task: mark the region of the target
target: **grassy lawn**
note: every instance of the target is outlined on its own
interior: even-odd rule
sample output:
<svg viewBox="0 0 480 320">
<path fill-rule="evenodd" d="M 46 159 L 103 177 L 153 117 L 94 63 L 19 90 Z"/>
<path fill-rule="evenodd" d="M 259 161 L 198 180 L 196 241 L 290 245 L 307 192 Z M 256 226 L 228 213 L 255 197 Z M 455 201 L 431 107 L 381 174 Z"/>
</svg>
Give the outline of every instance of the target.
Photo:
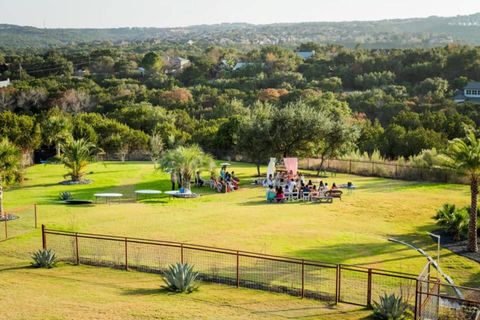
<svg viewBox="0 0 480 320">
<path fill-rule="evenodd" d="M 343 175 L 322 179 L 330 183 L 354 182 L 359 188 L 331 204 L 290 203 L 278 205 L 264 203 L 264 188 L 250 186 L 249 182 L 256 171 L 252 165 L 233 163 L 233 170 L 242 180 L 241 191 L 227 194 L 212 193 L 207 187 L 200 190 L 202 197 L 188 200 L 163 198 L 136 203 L 100 204 L 84 207 L 66 206 L 57 202 L 58 192 L 69 191 L 77 198 L 91 198 L 94 193 L 104 191 L 120 192 L 132 196 L 135 189 L 153 188 L 167 191 L 170 187 L 169 176 L 154 171 L 151 163 L 98 163 L 90 165 L 88 178 L 95 181 L 90 185 L 64 186 L 58 184 L 65 172 L 61 165 L 38 165 L 27 169 L 27 179 L 21 187 L 8 190 L 5 197 L 6 209 L 38 202 L 41 222 L 52 228 L 186 242 L 306 258 L 335 263 L 353 264 L 406 272 L 418 273 L 426 260 L 413 250 L 387 241 L 388 236 L 411 242 L 423 248 L 432 255 L 436 256 L 436 243 L 425 234 L 435 229 L 432 217 L 438 207 L 447 202 L 465 205 L 470 201 L 468 187 L 460 185 L 432 184 Z M 315 317 L 322 313 L 322 318 L 361 318 L 369 313 L 348 306 L 339 310 L 311 301 L 267 293 L 205 284 L 200 291 L 190 295 L 175 296 L 155 290 L 160 286 L 159 276 L 99 268 L 63 266 L 52 270 L 34 270 L 27 268 L 30 253 L 41 245 L 39 230 L 0 243 L 0 287 L 7 289 L 7 305 L 13 306 L 7 319 L 35 318 L 31 314 L 37 313 L 39 319 L 93 318 L 96 313 L 107 319 L 130 318 L 168 318 L 201 315 L 207 318 L 269 318 L 283 315 L 285 310 L 288 317 Z M 478 287 L 480 283 L 480 265 L 444 249 L 440 252 L 442 267 L 458 284 Z"/>
</svg>

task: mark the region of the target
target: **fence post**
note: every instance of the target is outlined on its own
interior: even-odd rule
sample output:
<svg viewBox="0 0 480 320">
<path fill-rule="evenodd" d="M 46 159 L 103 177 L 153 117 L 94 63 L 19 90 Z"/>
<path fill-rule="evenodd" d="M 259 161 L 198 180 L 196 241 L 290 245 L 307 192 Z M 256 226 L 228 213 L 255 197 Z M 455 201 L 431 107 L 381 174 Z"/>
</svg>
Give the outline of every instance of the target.
<svg viewBox="0 0 480 320">
<path fill-rule="evenodd" d="M 368 276 L 367 293 L 367 306 L 370 307 L 371 307 L 372 297 L 372 270 L 370 267 L 368 270 Z"/>
<path fill-rule="evenodd" d="M 128 240 L 126 236 L 124 241 L 125 245 L 125 270 L 129 271 L 128 270 L 128 244 L 127 246 L 128 242 Z"/>
<path fill-rule="evenodd" d="M 419 303 L 418 298 L 419 293 L 418 290 L 418 285 L 419 283 L 418 278 L 415 282 L 415 307 L 414 314 L 415 312 L 413 319 L 416 320 L 418 319 L 418 314 L 419 312 L 418 307 Z"/>
<path fill-rule="evenodd" d="M 372 164 L 371 169 L 371 174 L 373 177 L 374 173 L 374 163 L 375 165 L 374 161 L 371 161 L 371 166 Z"/>
<path fill-rule="evenodd" d="M 237 251 L 236 258 L 236 285 L 238 289 L 240 286 L 239 269 L 239 251 Z"/>
<path fill-rule="evenodd" d="M 47 249 L 46 235 L 45 232 L 45 226 L 43 223 L 41 227 L 42 233 L 42 247 L 43 249 Z"/>
<path fill-rule="evenodd" d="M 351 174 L 352 170 L 352 161 L 350 158 L 349 163 L 349 174 Z"/>
<path fill-rule="evenodd" d="M 302 277 L 301 286 L 302 284 L 301 293 L 301 297 L 304 298 L 305 281 L 305 262 L 303 258 L 302 260 Z"/>
<path fill-rule="evenodd" d="M 341 276 L 340 265 L 337 265 L 336 268 L 336 292 L 335 303 L 338 303 L 340 300 L 340 288 L 341 282 L 340 278 Z"/>
<path fill-rule="evenodd" d="M 398 176 L 398 166 L 399 165 L 395 164 L 395 178 L 399 177 Z"/>
<path fill-rule="evenodd" d="M 181 262 L 183 265 L 184 261 L 184 255 L 183 242 L 181 245 Z"/>
<path fill-rule="evenodd" d="M 8 221 L 7 223 L 8 218 L 6 217 L 8 217 L 6 213 L 5 212 L 4 219 L 4 227 L 5 235 L 5 239 L 8 239 Z"/>
<path fill-rule="evenodd" d="M 36 230 L 38 228 L 37 221 L 38 223 L 37 210 L 37 205 L 35 202 L 34 207 L 34 215 L 35 223 L 34 221 L 35 227 Z"/>
<path fill-rule="evenodd" d="M 75 248 L 76 260 L 76 264 L 79 265 L 80 263 L 79 253 L 78 238 L 78 233 L 75 233 Z"/>
</svg>

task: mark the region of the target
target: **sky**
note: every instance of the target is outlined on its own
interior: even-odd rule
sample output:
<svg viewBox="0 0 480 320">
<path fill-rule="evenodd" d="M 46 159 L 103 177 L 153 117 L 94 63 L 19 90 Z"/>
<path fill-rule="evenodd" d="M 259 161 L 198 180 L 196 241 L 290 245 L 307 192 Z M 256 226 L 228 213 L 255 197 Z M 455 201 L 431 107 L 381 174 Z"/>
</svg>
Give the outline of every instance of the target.
<svg viewBox="0 0 480 320">
<path fill-rule="evenodd" d="M 4 23 L 52 28 L 65 27 L 77 28 L 140 27 L 171 27 L 204 24 L 213 24 L 227 22 L 244 22 L 260 24 L 283 22 L 373 20 L 414 17 L 467 15 L 480 12 L 480 0 L 311 0 L 147 0 L 0 0 L 0 24 Z"/>
</svg>

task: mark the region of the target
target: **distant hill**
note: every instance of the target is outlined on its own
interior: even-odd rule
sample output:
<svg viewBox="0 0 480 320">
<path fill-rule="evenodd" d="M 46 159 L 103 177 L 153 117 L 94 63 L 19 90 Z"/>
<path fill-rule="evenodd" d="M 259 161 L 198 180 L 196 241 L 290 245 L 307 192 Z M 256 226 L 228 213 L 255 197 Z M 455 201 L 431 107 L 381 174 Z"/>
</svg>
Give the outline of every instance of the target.
<svg viewBox="0 0 480 320">
<path fill-rule="evenodd" d="M 97 41 L 109 41 L 114 43 L 136 41 L 185 42 L 190 40 L 202 44 L 212 44 L 234 46 L 252 46 L 266 44 L 277 44 L 291 46 L 310 41 L 349 46 L 361 45 L 368 48 L 384 48 L 427 47 L 440 46 L 452 43 L 458 43 L 480 45 L 480 12 L 467 16 L 445 17 L 436 17 L 371 21 L 323 22 L 285 23 L 262 25 L 256 25 L 241 23 L 209 25 L 204 25 L 176 28 L 122 28 L 100 29 L 45 29 L 4 24 L 0 24 L 0 47 L 15 47 L 19 48 L 36 47 L 53 47 L 76 43 L 89 43 Z"/>
</svg>

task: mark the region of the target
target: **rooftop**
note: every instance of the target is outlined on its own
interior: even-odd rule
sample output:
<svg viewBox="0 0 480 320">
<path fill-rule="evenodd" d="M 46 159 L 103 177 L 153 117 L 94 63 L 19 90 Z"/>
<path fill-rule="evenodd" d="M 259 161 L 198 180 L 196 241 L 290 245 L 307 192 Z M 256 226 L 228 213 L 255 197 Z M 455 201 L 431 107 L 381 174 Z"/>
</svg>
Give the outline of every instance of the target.
<svg viewBox="0 0 480 320">
<path fill-rule="evenodd" d="M 464 88 L 464 90 L 471 89 L 476 89 L 476 90 L 480 89 L 480 82 L 469 82 Z"/>
</svg>

